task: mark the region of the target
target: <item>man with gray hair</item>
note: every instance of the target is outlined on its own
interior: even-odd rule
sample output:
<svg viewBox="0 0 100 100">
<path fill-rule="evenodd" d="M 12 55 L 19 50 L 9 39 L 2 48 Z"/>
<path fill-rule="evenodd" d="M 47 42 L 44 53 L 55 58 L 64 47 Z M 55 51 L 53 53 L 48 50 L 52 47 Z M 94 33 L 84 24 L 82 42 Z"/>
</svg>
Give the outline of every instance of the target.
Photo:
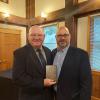
<svg viewBox="0 0 100 100">
<path fill-rule="evenodd" d="M 16 85 L 20 87 L 19 96 L 19 100 L 53 100 L 53 90 L 52 85 L 55 84 L 54 80 L 48 79 L 46 79 L 46 65 L 50 65 L 51 63 L 51 51 L 46 47 L 45 47 L 42 45 L 45 37 L 43 30 L 40 26 L 32 26 L 29 31 L 28 38 L 29 43 L 23 47 L 18 49 L 14 51 L 14 55 L 13 70 L 13 80 Z"/>
</svg>

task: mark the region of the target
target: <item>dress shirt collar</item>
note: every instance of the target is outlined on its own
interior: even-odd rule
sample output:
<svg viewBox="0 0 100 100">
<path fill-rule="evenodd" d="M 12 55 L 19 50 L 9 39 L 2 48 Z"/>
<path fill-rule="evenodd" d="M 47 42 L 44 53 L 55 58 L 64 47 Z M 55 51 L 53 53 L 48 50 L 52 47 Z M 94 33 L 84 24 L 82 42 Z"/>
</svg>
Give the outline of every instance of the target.
<svg viewBox="0 0 100 100">
<path fill-rule="evenodd" d="M 57 52 L 66 52 L 68 49 L 70 45 L 67 46 L 63 49 L 57 48 Z"/>
<path fill-rule="evenodd" d="M 37 49 L 41 49 L 39 50 L 43 51 L 43 47 L 39 48 L 33 48 L 37 53 Z"/>
</svg>

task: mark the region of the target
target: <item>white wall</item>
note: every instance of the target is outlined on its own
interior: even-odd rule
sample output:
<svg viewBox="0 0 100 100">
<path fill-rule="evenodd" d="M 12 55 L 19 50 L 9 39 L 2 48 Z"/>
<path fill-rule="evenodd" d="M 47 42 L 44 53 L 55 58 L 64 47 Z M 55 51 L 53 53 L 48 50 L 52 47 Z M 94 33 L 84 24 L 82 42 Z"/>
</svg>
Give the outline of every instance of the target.
<svg viewBox="0 0 100 100">
<path fill-rule="evenodd" d="M 15 26 L 11 25 L 0 24 L 0 28 L 6 28 L 18 30 L 21 30 L 21 46 L 24 46 L 26 43 L 26 28 L 24 27 Z"/>
<path fill-rule="evenodd" d="M 63 22 L 59 22 L 58 27 L 65 26 L 65 21 L 61 21 Z"/>
<path fill-rule="evenodd" d="M 14 15 L 22 17 L 26 17 L 26 5 L 25 0 L 9 0 L 9 1 L 8 5 L 7 3 L 4 3 L 0 1 L 0 12 L 8 13 Z"/>
<path fill-rule="evenodd" d="M 83 18 L 78 18 L 78 22 L 77 26 L 78 24 L 77 29 L 77 47 L 81 48 L 85 50 L 87 50 L 87 44 L 89 43 L 87 43 L 88 29 L 88 17 L 81 17 Z"/>
<path fill-rule="evenodd" d="M 49 12 L 55 11 L 60 9 L 65 8 L 65 0 L 35 0 L 35 16 L 40 16 L 42 11 L 46 13 L 51 13 Z"/>
</svg>

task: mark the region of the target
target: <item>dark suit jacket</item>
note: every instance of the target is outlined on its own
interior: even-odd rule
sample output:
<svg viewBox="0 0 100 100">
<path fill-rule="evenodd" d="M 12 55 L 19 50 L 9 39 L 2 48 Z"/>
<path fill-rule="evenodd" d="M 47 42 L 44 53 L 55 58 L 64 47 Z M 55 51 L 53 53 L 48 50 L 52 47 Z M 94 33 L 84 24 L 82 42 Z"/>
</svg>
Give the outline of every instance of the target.
<svg viewBox="0 0 100 100">
<path fill-rule="evenodd" d="M 45 68 L 44 70 L 42 66 L 41 68 L 41 63 L 40 63 L 38 58 L 34 50 L 31 45 L 29 45 L 29 44 L 19 49 L 14 52 L 14 56 L 13 73 L 13 80 L 16 85 L 20 87 L 19 92 L 19 100 L 52 100 L 53 98 L 53 96 L 52 87 L 47 88 L 45 87 L 44 86 L 45 70 Z M 50 63 L 51 65 L 51 52 L 48 48 L 44 47 L 42 48 L 44 49 L 46 56 L 48 66 Z"/>
<path fill-rule="evenodd" d="M 92 81 L 91 74 L 91 70 L 89 61 L 87 52 L 84 51 L 80 49 L 72 47 L 69 47 L 67 54 L 65 57 L 61 70 L 58 80 L 57 87 L 57 94 L 56 96 L 57 100 L 90 100 L 91 98 L 91 79 Z M 57 49 L 53 50 L 52 52 L 53 60 L 55 56 L 56 55 Z"/>
</svg>

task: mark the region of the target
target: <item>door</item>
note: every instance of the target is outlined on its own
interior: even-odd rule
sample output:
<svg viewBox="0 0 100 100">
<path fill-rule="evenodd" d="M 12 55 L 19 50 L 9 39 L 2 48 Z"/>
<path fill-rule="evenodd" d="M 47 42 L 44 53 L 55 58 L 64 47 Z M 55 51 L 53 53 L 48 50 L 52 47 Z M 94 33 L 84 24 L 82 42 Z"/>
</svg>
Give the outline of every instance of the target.
<svg viewBox="0 0 100 100">
<path fill-rule="evenodd" d="M 20 44 L 21 39 L 19 38 L 21 38 L 20 33 L 22 31 L 18 30 L 4 29 L 0 28 L 0 71 L 4 71 L 12 68 L 13 56 L 13 51 L 18 48 L 19 48 L 21 43 Z"/>
</svg>

